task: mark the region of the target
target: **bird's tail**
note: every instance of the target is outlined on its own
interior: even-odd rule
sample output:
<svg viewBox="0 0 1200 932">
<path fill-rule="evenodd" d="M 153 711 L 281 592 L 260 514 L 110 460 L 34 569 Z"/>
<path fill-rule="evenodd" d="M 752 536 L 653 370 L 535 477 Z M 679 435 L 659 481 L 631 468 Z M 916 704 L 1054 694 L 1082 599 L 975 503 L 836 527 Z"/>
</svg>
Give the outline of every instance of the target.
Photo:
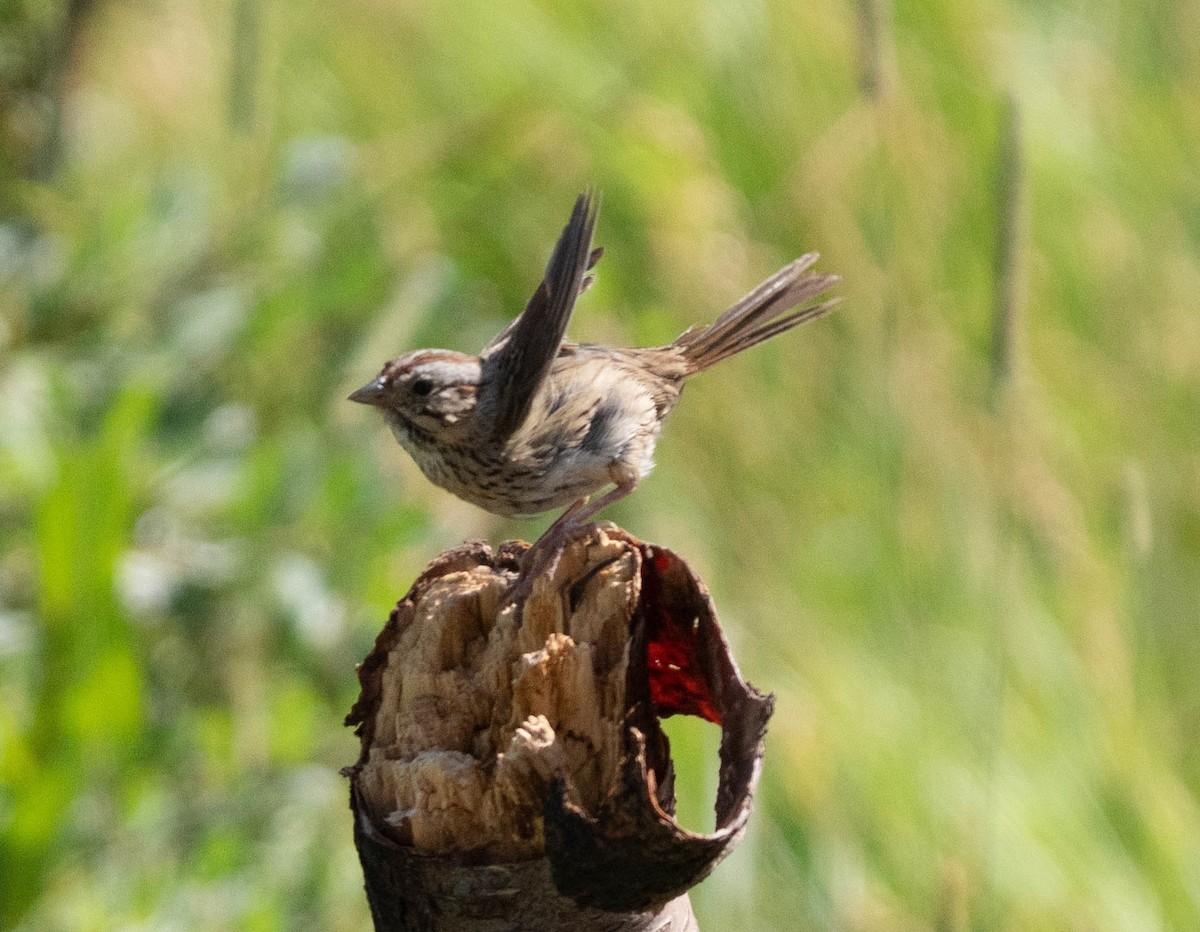
<svg viewBox="0 0 1200 932">
<path fill-rule="evenodd" d="M 674 341 L 673 346 L 681 349 L 688 364 L 689 374 L 704 370 L 725 359 L 799 325 L 827 314 L 840 299 L 835 298 L 807 306 L 788 314 L 784 313 L 817 297 L 839 281 L 839 276 L 817 274 L 807 271 L 818 259 L 817 253 L 809 253 L 795 260 L 765 280 L 708 326 L 690 329 Z"/>
</svg>

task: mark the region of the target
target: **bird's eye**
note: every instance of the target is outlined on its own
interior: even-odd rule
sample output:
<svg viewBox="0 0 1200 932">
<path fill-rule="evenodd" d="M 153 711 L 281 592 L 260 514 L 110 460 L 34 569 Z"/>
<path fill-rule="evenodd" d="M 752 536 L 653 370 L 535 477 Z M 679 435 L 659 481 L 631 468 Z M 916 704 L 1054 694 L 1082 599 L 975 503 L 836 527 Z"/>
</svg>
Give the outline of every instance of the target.
<svg viewBox="0 0 1200 932">
<path fill-rule="evenodd" d="M 413 382 L 411 388 L 414 394 L 422 397 L 427 396 L 433 391 L 433 381 L 423 378 Z"/>
</svg>

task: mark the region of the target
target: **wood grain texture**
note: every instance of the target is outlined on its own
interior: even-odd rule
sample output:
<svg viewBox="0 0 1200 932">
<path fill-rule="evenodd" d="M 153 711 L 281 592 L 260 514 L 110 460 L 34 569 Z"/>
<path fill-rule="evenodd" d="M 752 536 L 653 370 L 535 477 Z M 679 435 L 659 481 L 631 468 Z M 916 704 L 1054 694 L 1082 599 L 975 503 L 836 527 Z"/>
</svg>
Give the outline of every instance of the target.
<svg viewBox="0 0 1200 932">
<path fill-rule="evenodd" d="M 359 761 L 348 769 L 357 843 L 376 929 L 696 929 L 686 894 L 730 851 L 744 830 L 762 761 L 762 741 L 773 702 L 742 681 L 703 585 L 680 558 L 610 526 L 587 525 L 572 533 L 558 562 L 531 580 L 520 577 L 524 544 L 509 542 L 494 552 L 483 543 L 468 543 L 435 559 L 398 604 L 359 673 L 363 690 L 347 721 L 356 726 L 362 745 Z M 703 715 L 723 727 L 716 830 L 710 834 L 688 833 L 674 820 L 673 765 L 659 718 L 682 713 Z"/>
</svg>

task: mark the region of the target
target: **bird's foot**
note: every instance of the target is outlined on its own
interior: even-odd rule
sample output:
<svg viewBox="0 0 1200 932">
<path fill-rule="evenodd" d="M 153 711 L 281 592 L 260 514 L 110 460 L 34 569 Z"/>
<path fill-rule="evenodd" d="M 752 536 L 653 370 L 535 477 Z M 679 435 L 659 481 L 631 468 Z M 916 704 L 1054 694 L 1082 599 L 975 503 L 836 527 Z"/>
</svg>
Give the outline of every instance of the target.
<svg viewBox="0 0 1200 932">
<path fill-rule="evenodd" d="M 576 527 L 574 522 L 556 522 L 538 538 L 520 558 L 520 572 L 518 577 L 509 588 L 505 595 L 506 601 L 523 602 L 531 593 L 534 582 L 537 578 L 551 576 L 556 572 L 570 533 Z"/>
</svg>

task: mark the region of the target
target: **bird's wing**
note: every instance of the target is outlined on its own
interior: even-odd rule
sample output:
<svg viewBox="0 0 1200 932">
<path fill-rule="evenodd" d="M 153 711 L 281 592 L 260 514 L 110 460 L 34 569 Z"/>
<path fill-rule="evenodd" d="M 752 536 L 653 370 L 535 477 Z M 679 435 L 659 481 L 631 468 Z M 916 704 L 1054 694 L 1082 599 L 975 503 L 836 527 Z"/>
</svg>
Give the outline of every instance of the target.
<svg viewBox="0 0 1200 932">
<path fill-rule="evenodd" d="M 519 315 L 509 322 L 484 348 L 481 352 L 481 358 L 492 358 L 504 345 L 523 316 Z M 604 247 L 596 247 L 591 250 L 587 266 L 587 272 L 590 273 L 604 254 Z M 580 295 L 586 292 L 595 282 L 595 274 L 586 274 L 583 278 L 579 288 Z"/>
<path fill-rule="evenodd" d="M 484 374 L 490 409 L 494 414 L 489 421 L 490 440 L 501 440 L 509 436 L 522 424 L 529 412 L 535 394 L 547 375 L 560 347 L 576 298 L 590 282 L 586 274 L 599 258 L 600 250 L 592 252 L 591 245 L 598 207 L 594 195 L 589 192 L 579 195 L 569 221 L 559 239 L 548 263 L 544 278 L 522 313 L 483 350 Z"/>
</svg>

